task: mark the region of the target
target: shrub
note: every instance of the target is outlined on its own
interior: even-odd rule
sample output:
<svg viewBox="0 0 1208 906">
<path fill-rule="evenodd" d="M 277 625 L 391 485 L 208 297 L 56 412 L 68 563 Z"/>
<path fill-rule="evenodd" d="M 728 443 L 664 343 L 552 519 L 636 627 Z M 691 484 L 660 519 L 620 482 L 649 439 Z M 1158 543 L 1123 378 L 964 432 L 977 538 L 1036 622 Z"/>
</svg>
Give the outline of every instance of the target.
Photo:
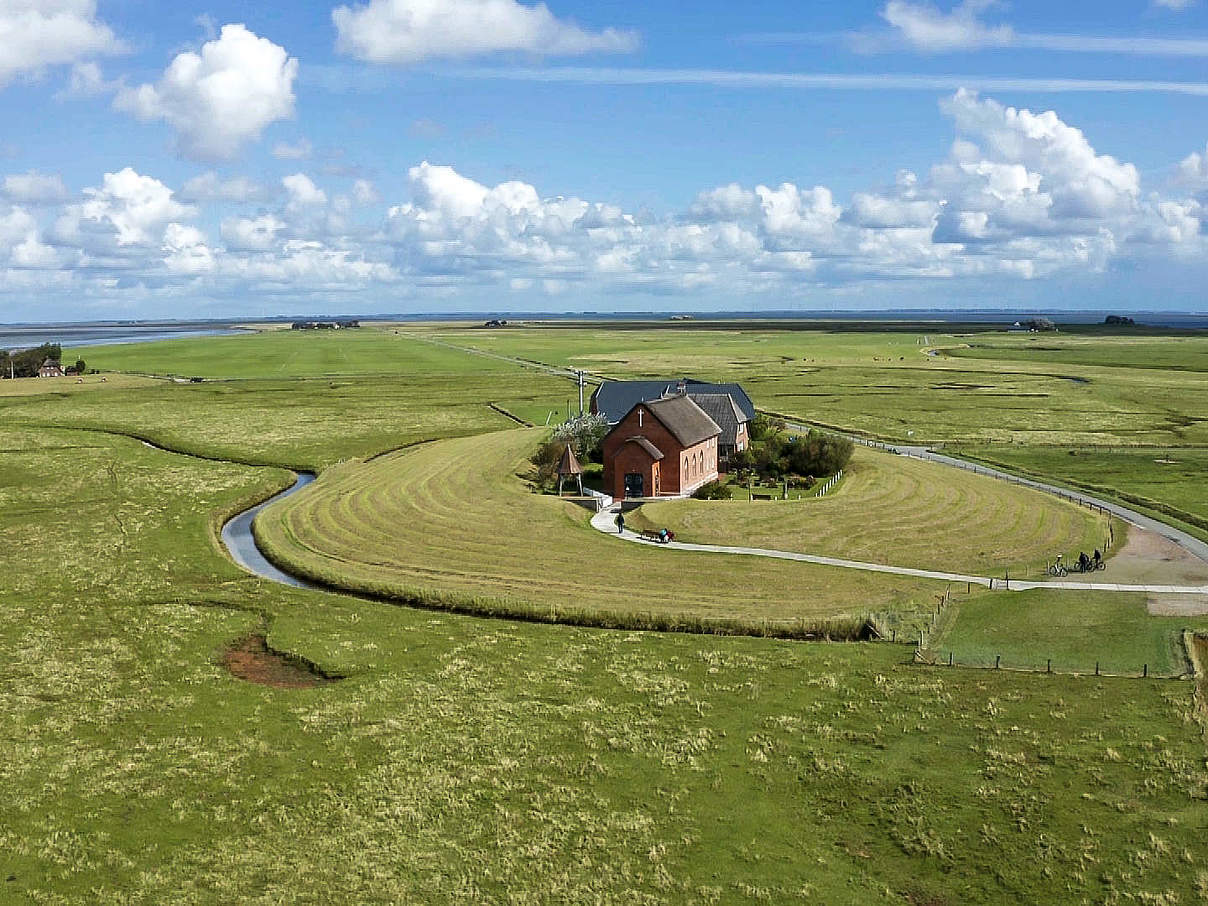
<svg viewBox="0 0 1208 906">
<path fill-rule="evenodd" d="M 694 499 L 703 500 L 719 500 L 730 499 L 731 496 L 728 487 L 723 483 L 719 481 L 711 481 L 698 488 L 692 495 Z"/>
</svg>

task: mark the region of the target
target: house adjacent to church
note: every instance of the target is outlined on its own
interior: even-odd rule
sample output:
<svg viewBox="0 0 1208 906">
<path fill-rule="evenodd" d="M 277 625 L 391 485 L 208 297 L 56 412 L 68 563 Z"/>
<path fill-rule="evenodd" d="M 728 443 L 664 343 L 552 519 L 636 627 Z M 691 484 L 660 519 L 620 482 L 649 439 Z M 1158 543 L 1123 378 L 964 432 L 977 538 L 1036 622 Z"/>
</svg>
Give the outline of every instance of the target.
<svg viewBox="0 0 1208 906">
<path fill-rule="evenodd" d="M 651 497 L 688 495 L 709 481 L 717 480 L 719 463 L 718 442 L 723 429 L 687 394 L 676 394 L 647 401 L 639 401 L 617 422 L 603 441 L 604 487 L 616 500 Z"/>
<path fill-rule="evenodd" d="M 755 416 L 754 405 L 741 385 L 734 383 L 719 384 L 684 379 L 676 381 L 607 381 L 600 385 L 592 395 L 590 406 L 592 414 L 604 415 L 611 425 L 615 425 L 632 410 L 637 403 L 677 396 L 686 396 L 702 408 L 721 430 L 718 441 L 719 464 L 723 471 L 728 457 L 749 447 L 749 423 Z"/>
</svg>

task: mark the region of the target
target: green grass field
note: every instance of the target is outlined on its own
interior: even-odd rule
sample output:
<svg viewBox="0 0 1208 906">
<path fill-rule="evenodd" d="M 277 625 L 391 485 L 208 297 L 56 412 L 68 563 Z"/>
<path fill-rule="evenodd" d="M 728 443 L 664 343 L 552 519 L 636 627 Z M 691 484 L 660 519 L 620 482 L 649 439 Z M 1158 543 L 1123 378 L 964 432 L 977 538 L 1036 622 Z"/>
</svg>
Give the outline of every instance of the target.
<svg viewBox="0 0 1208 906">
<path fill-rule="evenodd" d="M 1033 447 L 1011 445 L 1001 446 L 958 447 L 953 451 L 1024 474 L 1041 476 L 1119 500 L 1133 508 L 1169 522 L 1204 539 L 1208 539 L 1208 487 L 1203 480 L 1208 464 L 1208 448 L 1171 446 L 1163 448 L 1097 447 Z"/>
<path fill-rule="evenodd" d="M 1036 675 L 913 665 L 913 645 L 825 643 L 546 625 L 426 610 L 274 585 L 241 572 L 217 548 L 220 519 L 288 483 L 280 464 L 324 469 L 314 491 L 269 514 L 265 527 L 322 524 L 362 581 L 442 594 L 566 607 L 635 607 L 634 583 L 652 614 L 669 605 L 656 589 L 690 588 L 696 616 L 861 613 L 888 588 L 833 571 L 649 551 L 595 535 L 572 505 L 526 491 L 515 474 L 538 432 L 518 430 L 491 402 L 536 423 L 565 406 L 573 385 L 509 363 L 434 346 L 389 332 L 228 338 L 88 350 L 90 367 L 221 379 L 195 386 L 111 375 L 95 387 L 0 382 L 0 543 L 10 556 L 0 574 L 0 717 L 9 731 L 0 752 L 2 901 L 45 903 L 854 903 L 1195 903 L 1208 896 L 1208 791 L 1202 709 L 1189 682 Z M 440 326 L 429 333 L 543 360 L 595 358 L 600 368 L 727 377 L 749 373 L 757 403 L 794 404 L 803 417 L 898 438 L 930 416 L 930 431 L 971 446 L 995 438 L 1020 451 L 1041 437 L 1165 443 L 1191 464 L 1204 410 L 1197 374 L 1169 369 L 928 357 L 914 335 L 736 331 L 472 331 Z M 979 596 L 959 604 L 942 640 L 962 657 L 1080 669 L 1095 653 L 1124 672 L 1180 659 L 1174 635 L 1205 620 L 1150 617 L 1137 597 L 1044 592 Z M 234 679 L 220 664 L 225 647 L 250 633 L 342 680 L 308 689 L 274 689 Z M 1158 488 L 1145 471 L 1121 464 L 1109 483 L 1208 518 L 1191 466 Z M 258 469 L 154 451 L 121 432 L 200 454 L 270 464 Z M 919 526 L 900 535 L 903 551 L 926 555 Z M 362 464 L 353 460 L 431 438 L 439 440 Z M 932 347 L 972 340 L 926 336 Z"/>
<path fill-rule="evenodd" d="M 644 505 L 637 526 L 672 528 L 679 541 L 774 548 L 885 564 L 968 574 L 1002 576 L 1005 570 L 1019 578 L 1040 573 L 1058 554 L 1105 548 L 1108 534 L 1106 519 L 1052 497 L 1003 482 L 914 459 L 857 447 L 842 483 L 827 497 L 798 501 L 675 501 Z"/>
<path fill-rule="evenodd" d="M 526 459 L 543 436 L 537 429 L 442 441 L 373 460 L 332 468 L 310 487 L 259 517 L 256 535 L 273 560 L 295 572 L 341 588 L 485 613 L 499 611 L 624 626 L 728 624 L 758 632 L 765 621 L 792 633 L 797 624 L 859 626 L 873 613 L 926 611 L 945 584 L 780 561 L 752 561 L 748 558 L 680 553 L 612 540 L 588 526 L 589 513 L 575 504 L 531 492 L 521 478 L 528 470 Z"/>
</svg>

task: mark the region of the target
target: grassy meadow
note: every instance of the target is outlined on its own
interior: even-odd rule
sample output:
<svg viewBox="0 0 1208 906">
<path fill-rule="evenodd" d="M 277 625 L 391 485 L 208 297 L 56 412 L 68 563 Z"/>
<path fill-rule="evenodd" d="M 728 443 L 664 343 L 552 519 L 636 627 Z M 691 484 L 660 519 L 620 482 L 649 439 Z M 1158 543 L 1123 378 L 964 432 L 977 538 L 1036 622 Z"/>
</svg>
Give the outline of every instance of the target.
<svg viewBox="0 0 1208 906">
<path fill-rule="evenodd" d="M 613 630 L 482 617 L 279 586 L 241 572 L 217 547 L 221 518 L 288 484 L 283 466 L 322 469 L 315 491 L 267 512 L 262 528 L 298 557 L 380 589 L 545 608 L 628 608 L 712 617 L 813 619 L 910 603 L 910 587 L 802 565 L 672 555 L 598 537 L 573 505 L 529 492 L 518 474 L 538 432 L 520 429 L 491 404 L 539 424 L 570 397 L 573 385 L 532 369 L 425 343 L 423 335 L 493 347 L 502 355 L 584 365 L 606 374 L 671 373 L 742 378 L 760 406 L 900 440 L 926 416 L 937 438 L 1023 449 L 1061 431 L 1061 445 L 1166 443 L 1191 464 L 1204 410 L 1198 374 L 1171 368 L 924 355 L 972 338 L 772 331 L 473 330 L 413 327 L 344 333 L 234 337 L 86 350 L 89 366 L 108 370 L 104 385 L 0 381 L 0 609 L 0 716 L 9 733 L 0 753 L 0 900 L 19 903 L 779 903 L 1196 903 L 1208 897 L 1208 787 L 1202 706 L 1191 682 L 1035 675 L 914 665 L 913 646 Z M 1182 656 L 1171 639 L 1204 620 L 1149 617 L 1139 597 L 1040 592 L 978 596 L 959 604 L 938 649 L 1077 667 L 1093 651 L 1129 670 Z M 985 514 L 1012 505 L 1020 550 L 1080 531 L 1078 519 L 1046 500 L 1032 508 L 973 482 L 942 491 L 912 472 L 898 492 L 922 498 L 933 519 L 865 543 L 907 556 L 951 559 L 1016 543 L 984 525 L 964 537 L 946 515 L 949 497 Z M 339 681 L 303 690 L 244 683 L 222 668 L 222 651 L 251 632 Z M 1158 492 L 1123 465 L 1109 483 L 1208 518 L 1191 467 Z M 239 465 L 153 450 L 127 434 L 190 453 L 263 465 Z M 207 377 L 201 385 L 123 376 L 114 372 Z M 827 520 L 857 528 L 849 507 L 835 506 Z M 840 493 L 877 495 L 853 480 Z"/>
<path fill-rule="evenodd" d="M 670 527 L 680 541 L 761 547 L 826 555 L 899 566 L 999 577 L 1006 571 L 1019 578 L 1040 574 L 1057 554 L 1107 548 L 1108 529 L 1105 518 L 1052 497 L 1000 481 L 918 460 L 857 446 L 842 482 L 828 496 L 797 501 L 676 501 L 642 506 L 635 527 Z"/>
</svg>

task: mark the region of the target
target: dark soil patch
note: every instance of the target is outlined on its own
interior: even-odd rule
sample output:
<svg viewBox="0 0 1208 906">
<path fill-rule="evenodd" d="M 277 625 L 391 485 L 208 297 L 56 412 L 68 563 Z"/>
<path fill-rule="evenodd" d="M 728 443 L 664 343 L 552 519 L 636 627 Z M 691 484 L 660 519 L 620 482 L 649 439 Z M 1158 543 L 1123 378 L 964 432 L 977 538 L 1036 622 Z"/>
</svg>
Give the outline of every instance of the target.
<svg viewBox="0 0 1208 906">
<path fill-rule="evenodd" d="M 335 681 L 330 677 L 324 676 L 312 666 L 273 651 L 268 647 L 266 638 L 261 635 L 252 635 L 234 643 L 223 653 L 222 662 L 232 675 L 249 682 L 284 689 L 308 688 Z"/>
</svg>

